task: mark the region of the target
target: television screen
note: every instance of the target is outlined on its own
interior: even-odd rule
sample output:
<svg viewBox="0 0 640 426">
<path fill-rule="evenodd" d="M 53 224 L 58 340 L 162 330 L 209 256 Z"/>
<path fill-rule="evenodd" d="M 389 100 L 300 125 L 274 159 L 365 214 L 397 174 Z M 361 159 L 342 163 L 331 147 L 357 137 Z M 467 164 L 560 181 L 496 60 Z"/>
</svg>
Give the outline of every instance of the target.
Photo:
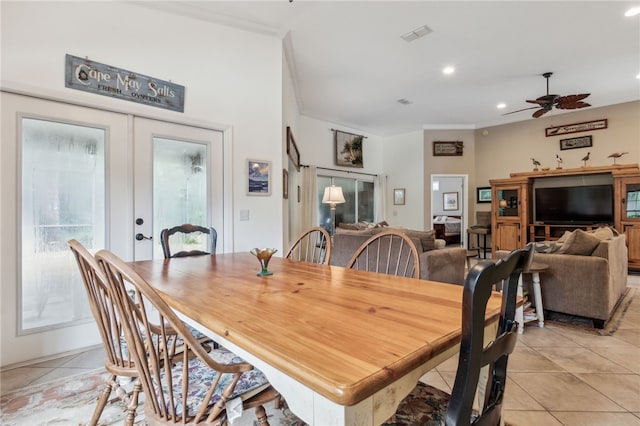
<svg viewBox="0 0 640 426">
<path fill-rule="evenodd" d="M 613 185 L 592 185 L 587 186 L 536 188 L 535 193 L 535 215 L 534 219 L 537 223 L 554 224 L 580 224 L 613 223 Z"/>
</svg>

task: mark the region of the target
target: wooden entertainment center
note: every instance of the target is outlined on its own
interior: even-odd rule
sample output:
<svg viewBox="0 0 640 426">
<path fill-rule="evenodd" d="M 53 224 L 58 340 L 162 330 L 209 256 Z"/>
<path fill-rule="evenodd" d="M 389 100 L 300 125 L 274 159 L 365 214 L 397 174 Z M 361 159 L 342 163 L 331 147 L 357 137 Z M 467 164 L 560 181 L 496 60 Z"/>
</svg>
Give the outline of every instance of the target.
<svg viewBox="0 0 640 426">
<path fill-rule="evenodd" d="M 637 163 L 636 164 L 617 165 L 560 169 L 515 173 L 511 173 L 509 179 L 490 180 L 492 191 L 492 250 L 495 257 L 495 250 L 511 250 L 522 247 L 531 241 L 556 240 L 567 230 L 581 229 L 589 230 L 598 224 L 544 224 L 534 223 L 533 208 L 533 189 L 536 179 L 552 177 L 580 177 L 590 175 L 602 175 L 613 182 L 613 225 L 616 230 L 625 234 L 628 248 L 629 269 L 640 271 L 640 203 L 635 200 L 640 200 L 640 169 Z"/>
</svg>

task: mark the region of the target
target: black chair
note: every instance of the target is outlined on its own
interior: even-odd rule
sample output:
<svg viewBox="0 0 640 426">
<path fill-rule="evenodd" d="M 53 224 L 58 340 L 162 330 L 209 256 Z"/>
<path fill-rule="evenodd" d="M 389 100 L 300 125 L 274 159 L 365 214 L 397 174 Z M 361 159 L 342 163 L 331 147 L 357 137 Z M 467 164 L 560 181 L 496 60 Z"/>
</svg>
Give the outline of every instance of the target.
<svg viewBox="0 0 640 426">
<path fill-rule="evenodd" d="M 217 233 L 215 229 L 211 227 L 206 227 L 189 224 L 184 224 L 171 228 L 162 230 L 160 234 L 162 248 L 165 259 L 175 257 L 181 257 L 210 254 L 215 254 L 217 242 Z M 188 247 L 196 235 L 189 235 L 199 233 L 206 234 L 208 242 L 205 247 L 206 250 L 195 249 L 193 250 L 182 250 L 172 254 L 170 247 L 170 237 L 178 232 L 182 237 L 181 248 Z M 177 245 L 177 241 L 173 244 Z"/>
<path fill-rule="evenodd" d="M 390 426 L 425 425 L 499 425 L 507 376 L 507 363 L 509 354 L 513 351 L 517 338 L 517 324 L 514 319 L 516 309 L 518 280 L 522 270 L 526 271 L 533 258 L 533 244 L 515 251 L 495 264 L 489 261 L 481 261 L 471 269 L 465 281 L 463 293 L 462 336 L 458 366 L 452 393 L 451 395 L 436 388 L 419 382 L 409 395 L 403 399 L 396 412 L 384 425 Z M 496 339 L 484 347 L 485 310 L 494 285 L 502 280 L 502 304 Z M 488 365 L 488 373 L 485 398 L 480 413 L 472 412 L 473 402 L 481 374 L 481 369 Z"/>
</svg>

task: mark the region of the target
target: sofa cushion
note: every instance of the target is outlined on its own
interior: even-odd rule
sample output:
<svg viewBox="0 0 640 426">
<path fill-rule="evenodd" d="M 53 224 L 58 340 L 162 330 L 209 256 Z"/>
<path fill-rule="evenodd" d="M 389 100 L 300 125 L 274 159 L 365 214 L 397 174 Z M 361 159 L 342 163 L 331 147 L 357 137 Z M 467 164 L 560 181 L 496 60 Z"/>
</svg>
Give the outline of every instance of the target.
<svg viewBox="0 0 640 426">
<path fill-rule="evenodd" d="M 599 244 L 600 244 L 601 240 L 597 235 L 578 229 L 573 231 L 572 235 L 567 238 L 562 247 L 558 252 L 559 253 L 577 255 L 590 256 Z"/>
</svg>

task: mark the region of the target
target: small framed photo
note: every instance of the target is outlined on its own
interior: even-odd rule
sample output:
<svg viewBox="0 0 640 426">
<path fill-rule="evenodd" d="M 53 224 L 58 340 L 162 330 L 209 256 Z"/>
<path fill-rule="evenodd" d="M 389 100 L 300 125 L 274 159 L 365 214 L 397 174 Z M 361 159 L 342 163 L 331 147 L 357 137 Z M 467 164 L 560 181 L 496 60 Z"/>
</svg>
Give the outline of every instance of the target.
<svg viewBox="0 0 640 426">
<path fill-rule="evenodd" d="M 393 190 L 394 200 L 394 205 L 404 205 L 405 203 L 405 188 L 397 188 Z"/>
<path fill-rule="evenodd" d="M 287 169 L 283 169 L 283 199 L 288 199 L 288 173 Z"/>
<path fill-rule="evenodd" d="M 477 203 L 490 203 L 491 201 L 491 187 L 478 187 L 477 190 Z"/>
<path fill-rule="evenodd" d="M 450 192 L 448 193 L 443 193 L 443 210 L 447 211 L 458 210 L 458 193 L 456 192 Z"/>
<path fill-rule="evenodd" d="M 286 129 L 287 145 L 287 149 L 286 147 L 287 154 L 298 172 L 300 171 L 301 164 L 300 159 L 300 154 L 291 129 L 288 125 Z"/>
<path fill-rule="evenodd" d="M 271 162 L 267 161 L 249 159 L 247 162 L 247 195 L 260 195 L 267 196 L 271 195 Z"/>
</svg>

